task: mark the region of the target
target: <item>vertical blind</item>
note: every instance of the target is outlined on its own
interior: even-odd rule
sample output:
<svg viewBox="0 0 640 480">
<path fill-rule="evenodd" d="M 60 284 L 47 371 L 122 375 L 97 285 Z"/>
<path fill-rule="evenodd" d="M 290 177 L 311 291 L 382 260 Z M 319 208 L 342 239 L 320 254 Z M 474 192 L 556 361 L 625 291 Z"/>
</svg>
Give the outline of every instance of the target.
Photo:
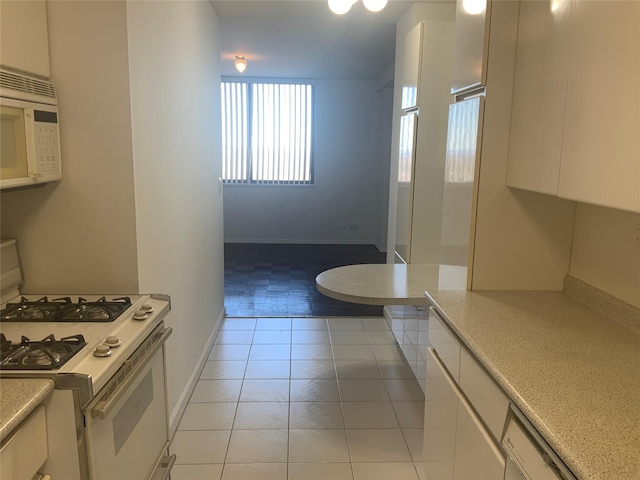
<svg viewBox="0 0 640 480">
<path fill-rule="evenodd" d="M 312 126 L 313 84 L 276 83 L 222 82 L 222 124 L 223 158 L 223 180 L 227 183 L 278 184 L 313 184 L 312 151 Z"/>
</svg>

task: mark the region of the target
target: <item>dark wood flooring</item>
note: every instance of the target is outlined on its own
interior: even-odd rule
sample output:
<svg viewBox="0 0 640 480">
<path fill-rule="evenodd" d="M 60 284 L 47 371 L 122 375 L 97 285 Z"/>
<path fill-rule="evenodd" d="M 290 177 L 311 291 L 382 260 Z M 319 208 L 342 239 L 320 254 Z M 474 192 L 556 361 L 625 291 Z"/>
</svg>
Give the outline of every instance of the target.
<svg viewBox="0 0 640 480">
<path fill-rule="evenodd" d="M 315 278 L 319 273 L 335 267 L 354 264 L 375 263 L 385 263 L 386 255 L 372 245 L 310 245 L 288 244 L 235 244 L 227 243 L 225 247 L 225 304 L 227 316 L 231 317 L 328 316 L 382 316 L 382 307 L 343 302 L 327 297 L 318 291 L 315 284 Z"/>
</svg>

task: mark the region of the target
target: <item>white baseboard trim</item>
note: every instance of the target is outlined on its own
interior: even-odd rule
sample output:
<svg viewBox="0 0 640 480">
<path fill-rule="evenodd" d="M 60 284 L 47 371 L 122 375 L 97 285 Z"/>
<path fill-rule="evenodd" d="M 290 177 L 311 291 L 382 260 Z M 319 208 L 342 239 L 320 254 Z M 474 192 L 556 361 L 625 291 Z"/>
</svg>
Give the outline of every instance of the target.
<svg viewBox="0 0 640 480">
<path fill-rule="evenodd" d="M 209 337 L 198 361 L 182 393 L 179 398 L 176 406 L 171 413 L 169 418 L 170 432 L 170 438 L 173 438 L 178 426 L 180 420 L 184 412 L 206 362 L 222 322 L 226 315 L 226 308 L 223 308 L 216 321 L 213 329 Z"/>
<path fill-rule="evenodd" d="M 235 243 L 258 244 L 289 244 L 312 245 L 374 245 L 379 250 L 375 242 L 368 240 L 328 240 L 306 239 L 249 239 L 225 238 L 224 243 L 234 244 Z"/>
</svg>

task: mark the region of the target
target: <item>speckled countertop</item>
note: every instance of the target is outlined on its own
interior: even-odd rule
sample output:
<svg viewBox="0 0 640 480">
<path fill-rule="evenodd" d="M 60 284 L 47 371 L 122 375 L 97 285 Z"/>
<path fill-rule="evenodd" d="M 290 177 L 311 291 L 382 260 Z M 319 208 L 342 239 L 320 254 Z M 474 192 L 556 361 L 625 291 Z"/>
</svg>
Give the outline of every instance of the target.
<svg viewBox="0 0 640 480">
<path fill-rule="evenodd" d="M 605 480 L 640 480 L 640 310 L 617 300 L 569 276 L 565 282 L 565 292 L 490 292 L 466 291 L 466 268 L 430 265 L 354 265 L 325 271 L 316 278 L 317 288 L 330 297 L 351 302 L 384 305 L 418 304 L 426 289 L 429 302 L 436 307 L 460 337 L 578 478 Z"/>
<path fill-rule="evenodd" d="M 445 318 L 460 337 L 573 472 L 580 479 L 640 480 L 640 334 L 627 326 L 604 315 L 562 292 L 495 292 L 441 291 L 434 289 L 427 292 L 430 301 Z"/>
<path fill-rule="evenodd" d="M 8 379 L 4 378 L 0 380 L 0 442 L 4 439 L 22 420 L 26 418 L 31 411 L 44 400 L 53 390 L 55 385 L 53 381 L 48 379 Z"/>
</svg>

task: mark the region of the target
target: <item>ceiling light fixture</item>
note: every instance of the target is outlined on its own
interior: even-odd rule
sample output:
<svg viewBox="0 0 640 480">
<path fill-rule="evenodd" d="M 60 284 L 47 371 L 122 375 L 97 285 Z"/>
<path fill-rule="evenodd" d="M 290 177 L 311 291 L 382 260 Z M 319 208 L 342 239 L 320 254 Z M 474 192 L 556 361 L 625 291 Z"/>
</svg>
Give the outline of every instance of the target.
<svg viewBox="0 0 640 480">
<path fill-rule="evenodd" d="M 245 57 L 246 56 L 237 55 L 234 64 L 236 69 L 239 73 L 243 73 L 246 70 L 247 66 L 247 61 Z"/>
<path fill-rule="evenodd" d="M 348 12 L 351 8 L 358 0 L 328 0 L 329 7 L 332 12 L 338 15 L 342 15 Z M 382 10 L 387 4 L 389 0 L 363 0 L 363 4 L 369 11 L 374 12 L 378 12 Z"/>
</svg>

